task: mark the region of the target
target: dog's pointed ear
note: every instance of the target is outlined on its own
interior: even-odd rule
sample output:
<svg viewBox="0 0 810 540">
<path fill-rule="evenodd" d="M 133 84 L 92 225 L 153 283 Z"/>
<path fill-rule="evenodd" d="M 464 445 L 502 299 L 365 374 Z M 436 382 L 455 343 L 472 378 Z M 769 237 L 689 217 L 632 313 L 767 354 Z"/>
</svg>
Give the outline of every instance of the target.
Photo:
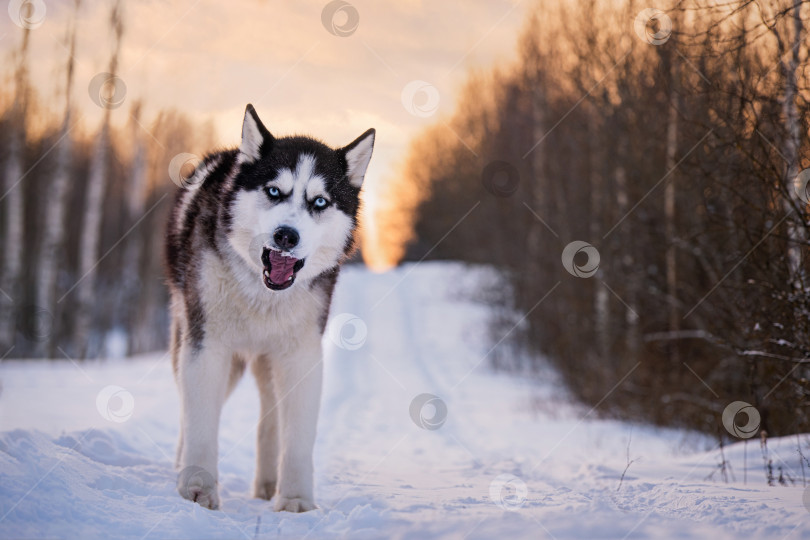
<svg viewBox="0 0 810 540">
<path fill-rule="evenodd" d="M 260 120 L 253 106 L 249 103 L 246 108 L 243 122 L 242 131 L 241 142 L 239 150 L 243 157 L 241 161 L 246 162 L 252 162 L 258 160 L 262 153 L 269 151 L 273 141 L 273 137 Z"/>
<path fill-rule="evenodd" d="M 376 130 L 372 128 L 367 131 L 351 143 L 342 149 L 347 165 L 347 176 L 352 186 L 356 188 L 360 188 L 363 182 L 365 173 L 371 158 L 375 137 Z"/>
</svg>

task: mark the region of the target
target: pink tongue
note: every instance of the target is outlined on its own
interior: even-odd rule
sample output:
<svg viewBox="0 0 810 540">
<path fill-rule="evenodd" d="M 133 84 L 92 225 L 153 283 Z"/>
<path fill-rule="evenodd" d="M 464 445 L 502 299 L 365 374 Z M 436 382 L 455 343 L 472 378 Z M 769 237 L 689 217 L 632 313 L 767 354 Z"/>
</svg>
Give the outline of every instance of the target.
<svg viewBox="0 0 810 540">
<path fill-rule="evenodd" d="M 278 252 L 270 250 L 269 259 L 271 264 L 270 279 L 273 283 L 280 285 L 286 282 L 293 274 L 293 268 L 298 259 L 285 256 Z"/>
</svg>

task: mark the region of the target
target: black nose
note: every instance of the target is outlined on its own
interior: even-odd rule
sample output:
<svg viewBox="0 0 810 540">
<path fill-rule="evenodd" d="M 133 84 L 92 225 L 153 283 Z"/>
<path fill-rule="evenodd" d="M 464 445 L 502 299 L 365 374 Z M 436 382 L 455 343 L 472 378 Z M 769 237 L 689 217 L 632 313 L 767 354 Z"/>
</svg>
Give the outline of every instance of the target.
<svg viewBox="0 0 810 540">
<path fill-rule="evenodd" d="M 283 250 L 288 251 L 298 245 L 300 238 L 298 233 L 294 228 L 283 226 L 276 229 L 273 236 L 275 242 L 278 247 Z"/>
</svg>

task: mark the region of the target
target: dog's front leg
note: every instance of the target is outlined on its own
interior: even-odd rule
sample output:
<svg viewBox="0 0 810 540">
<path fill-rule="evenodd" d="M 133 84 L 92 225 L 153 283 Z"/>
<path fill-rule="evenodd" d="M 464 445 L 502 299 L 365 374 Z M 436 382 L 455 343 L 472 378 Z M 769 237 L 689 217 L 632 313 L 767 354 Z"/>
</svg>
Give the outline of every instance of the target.
<svg viewBox="0 0 810 540">
<path fill-rule="evenodd" d="M 225 400 L 231 365 L 231 356 L 215 344 L 204 342 L 199 348 L 185 342 L 180 350 L 178 376 L 181 401 L 181 434 L 182 446 L 179 450 L 179 473 L 177 487 L 181 496 L 210 509 L 218 509 L 219 499 L 217 491 L 218 431 L 221 410 Z"/>
<path fill-rule="evenodd" d="M 302 341 L 295 351 L 283 358 L 274 359 L 274 382 L 279 400 L 279 415 L 281 434 L 281 452 L 278 494 L 274 507 L 276 511 L 305 512 L 316 508 L 314 501 L 313 461 L 312 456 L 315 439 L 321 392 L 322 378 L 322 361 L 321 336 L 315 333 Z"/>
<path fill-rule="evenodd" d="M 254 497 L 270 500 L 276 493 L 278 474 L 279 436 L 278 427 L 280 414 L 278 410 L 277 396 L 274 388 L 271 361 L 267 356 L 261 355 L 252 363 L 252 369 L 259 388 L 261 409 L 258 426 L 257 451 L 257 464 L 253 492 Z"/>
</svg>

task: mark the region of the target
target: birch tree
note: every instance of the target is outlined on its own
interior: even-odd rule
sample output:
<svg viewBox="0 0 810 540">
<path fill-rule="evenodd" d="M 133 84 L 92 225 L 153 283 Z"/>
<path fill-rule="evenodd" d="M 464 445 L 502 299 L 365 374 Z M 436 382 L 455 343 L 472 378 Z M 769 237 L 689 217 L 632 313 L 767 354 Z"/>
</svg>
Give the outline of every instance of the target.
<svg viewBox="0 0 810 540">
<path fill-rule="evenodd" d="M 678 150 L 678 94 L 676 88 L 678 81 L 678 63 L 673 52 L 674 43 L 669 43 L 662 48 L 662 57 L 668 85 L 668 103 L 667 116 L 665 174 L 670 175 L 665 184 L 664 199 L 665 235 L 667 243 L 665 258 L 665 264 L 668 306 L 668 331 L 675 336 L 680 328 L 680 318 L 677 301 L 678 295 L 677 287 L 678 281 L 676 252 L 677 246 L 676 211 L 676 186 L 675 182 L 677 163 L 676 157 Z M 673 342 L 672 353 L 674 362 L 678 361 L 678 349 L 677 342 Z"/>
<path fill-rule="evenodd" d="M 770 22 L 762 20 L 776 40 L 779 54 L 779 63 L 784 79 L 784 88 L 781 96 L 785 136 L 782 142 L 782 155 L 786 163 L 784 180 L 785 190 L 788 194 L 784 204 L 787 213 L 801 208 L 806 204 L 801 199 L 807 195 L 798 193 L 794 185 L 800 171 L 799 164 L 800 130 L 799 115 L 797 104 L 798 90 L 797 75 L 800 65 L 800 50 L 804 37 L 804 28 L 801 16 L 803 0 L 793 0 L 792 8 L 788 13 L 788 28 L 792 27 L 792 37 L 789 29 L 783 37 L 778 27 L 776 17 Z M 807 233 L 804 218 L 797 220 L 791 219 L 788 223 L 788 234 L 790 242 L 788 249 L 788 262 L 791 282 L 796 287 L 801 286 L 803 280 L 800 271 L 802 263 L 802 252 L 807 242 Z"/>
<path fill-rule="evenodd" d="M 58 272 L 64 265 L 62 264 L 66 206 L 72 161 L 72 140 L 69 136 L 73 119 L 72 93 L 75 65 L 77 15 L 82 1 L 74 0 L 74 15 L 68 31 L 69 53 L 66 66 L 65 83 L 65 107 L 57 145 L 55 172 L 49 184 L 49 188 L 44 195 L 45 199 L 44 226 L 40 249 L 36 280 L 36 307 L 46 310 L 52 317 L 57 318 L 55 297 Z M 57 333 L 51 332 L 38 343 L 36 352 L 38 356 L 54 356 Z"/>
<path fill-rule="evenodd" d="M 592 242 L 602 236 L 605 191 L 602 167 L 605 157 L 601 151 L 602 142 L 598 134 L 605 128 L 593 121 L 588 124 L 587 137 L 589 164 L 589 186 L 588 193 L 590 202 L 589 215 L 589 234 Z M 603 361 L 610 353 L 610 339 L 609 334 L 610 316 L 608 290 L 602 282 L 594 282 L 593 309 L 595 325 L 595 330 L 598 346 L 597 351 L 603 355 Z M 592 104 L 590 113 L 593 118 L 598 118 L 598 114 L 593 109 Z M 602 275 L 598 272 L 595 277 Z"/>
<path fill-rule="evenodd" d="M 533 212 L 543 213 L 543 209 L 547 203 L 546 198 L 544 176 L 544 149 L 541 142 L 545 135 L 545 82 L 543 76 L 543 60 L 538 41 L 541 30 L 540 22 L 536 14 L 532 14 L 528 24 L 530 29 L 523 45 L 523 59 L 526 76 L 526 88 L 530 90 L 531 133 L 536 145 L 531 151 L 528 157 L 531 174 L 527 191 Z M 529 222 L 526 238 L 526 273 L 533 281 L 540 273 L 540 262 L 542 258 L 542 236 L 545 227 L 539 220 L 533 217 Z"/>
<path fill-rule="evenodd" d="M 104 112 L 91 163 L 85 199 L 84 221 L 80 238 L 79 257 L 78 307 L 74 332 L 75 352 L 78 357 L 83 358 L 96 351 L 87 350 L 89 345 L 96 346 L 96 341 L 91 334 L 93 330 L 93 306 L 96 293 L 96 278 L 103 213 L 104 196 L 108 173 L 108 157 L 110 142 L 110 120 L 112 105 L 102 100 Z M 114 43 L 107 73 L 110 81 L 115 81 L 118 68 L 123 29 L 122 0 L 117 0 L 113 6 L 109 20 L 113 31 Z"/>
<path fill-rule="evenodd" d="M 25 126 L 29 87 L 27 66 L 30 37 L 30 28 L 24 25 L 21 44 L 17 53 L 17 63 L 14 76 L 15 88 L 15 95 L 10 114 L 10 124 L 12 131 L 9 136 L 8 156 L 3 176 L 3 216 L 3 226 L 4 234 L 3 243 L 2 272 L 0 272 L 0 345 L 4 354 L 14 345 L 17 325 L 17 304 L 20 300 L 20 275 L 23 257 L 24 205 L 22 185 L 24 170 L 24 153 L 26 142 L 26 130 Z"/>
<path fill-rule="evenodd" d="M 135 337 L 139 302 L 138 295 L 142 279 L 140 275 L 144 237 L 138 234 L 132 234 L 127 239 L 121 267 L 121 294 L 118 311 L 123 319 L 117 322 L 128 329 L 128 354 L 132 354 L 135 348 Z M 132 106 L 130 128 L 133 151 L 130 173 L 127 179 L 126 194 L 127 224 L 130 226 L 136 223 L 144 213 L 147 194 L 147 152 L 141 132 L 141 103 L 137 102 Z"/>
</svg>

